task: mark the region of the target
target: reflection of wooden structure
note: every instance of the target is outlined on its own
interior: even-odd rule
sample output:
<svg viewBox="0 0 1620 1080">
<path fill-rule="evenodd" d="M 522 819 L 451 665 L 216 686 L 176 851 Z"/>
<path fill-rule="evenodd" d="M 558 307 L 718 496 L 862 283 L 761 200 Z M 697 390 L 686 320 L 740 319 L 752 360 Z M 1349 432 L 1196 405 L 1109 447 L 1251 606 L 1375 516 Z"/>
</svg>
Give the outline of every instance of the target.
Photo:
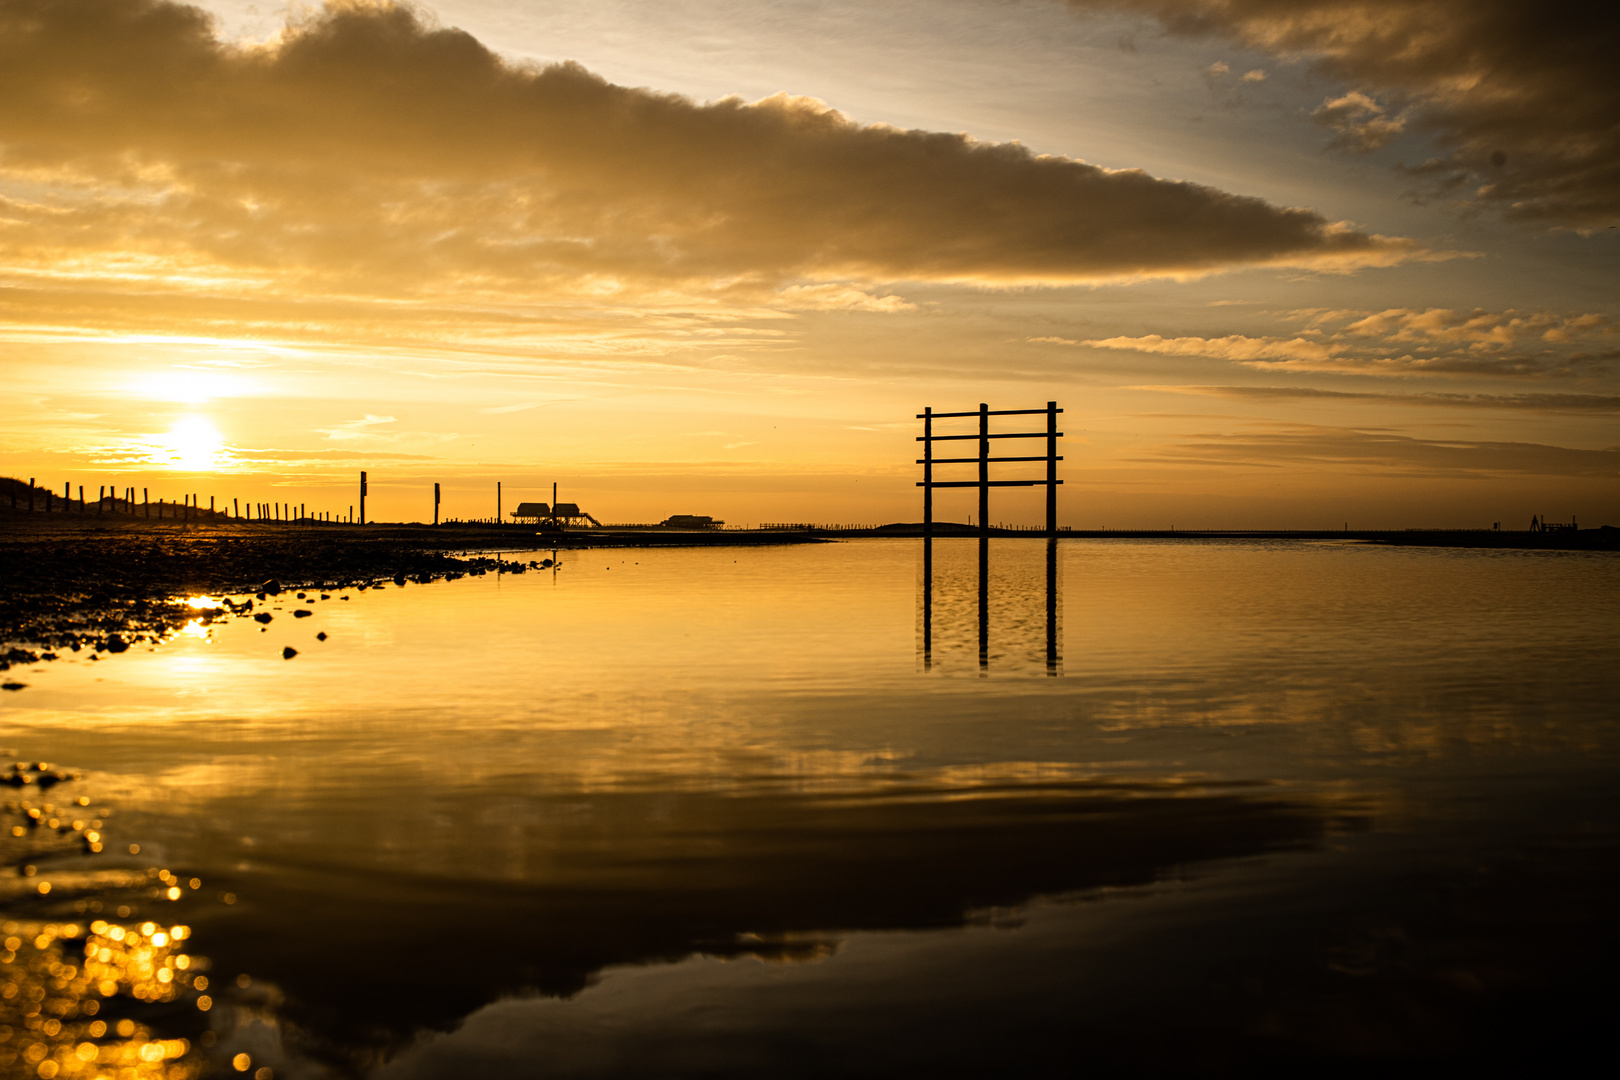
<svg viewBox="0 0 1620 1080">
<path fill-rule="evenodd" d="M 523 502 L 510 515 L 516 520 L 562 527 L 601 527 L 601 523 L 574 503 L 556 503 L 549 506 L 545 503 Z"/>
<path fill-rule="evenodd" d="M 1064 433 L 1057 431 L 1057 415 L 1062 411 L 1053 400 L 1043 409 L 990 410 L 985 402 L 972 412 L 935 413 L 930 407 L 916 417 L 924 421 L 924 433 L 915 440 L 924 443 L 924 457 L 915 463 L 923 465 L 923 480 L 916 485 L 924 489 L 923 552 L 924 596 L 923 602 L 924 666 L 930 666 L 932 650 L 933 528 L 933 489 L 938 488 L 979 488 L 978 586 L 979 660 L 981 670 L 989 665 L 989 488 L 1046 486 L 1046 657 L 1048 674 L 1057 674 L 1059 662 L 1057 592 L 1057 534 L 1056 487 L 1064 482 L 1057 478 L 1057 441 Z M 990 416 L 1046 415 L 1046 431 L 991 433 Z M 1045 455 L 990 456 L 991 439 L 1029 439 L 1046 438 Z M 1044 479 L 990 479 L 990 464 L 1045 461 Z M 978 440 L 978 454 L 972 457 L 936 458 L 933 451 L 934 442 Z M 932 425 L 936 419 L 978 417 L 978 433 L 936 435 Z M 942 481 L 934 479 L 934 465 L 977 464 L 977 480 Z"/>
<path fill-rule="evenodd" d="M 980 534 L 989 536 L 989 491 L 990 487 L 1046 486 L 1046 535 L 1057 536 L 1056 487 L 1064 482 L 1056 477 L 1057 462 L 1063 459 L 1056 453 L 1058 439 L 1064 433 L 1057 431 L 1057 402 L 1049 401 L 1045 409 L 991 410 L 983 403 L 973 412 L 935 413 L 930 407 L 916 417 L 924 421 L 924 433 L 915 440 L 924 443 L 924 458 L 915 462 L 924 466 L 923 480 L 916 486 L 924 487 L 924 534 L 931 537 L 933 520 L 933 489 L 977 487 L 979 491 Z M 996 415 L 1047 415 L 1047 430 L 1043 432 L 990 433 L 989 418 Z M 1043 455 L 991 457 L 989 440 L 1046 438 L 1048 451 Z M 1045 479 L 990 479 L 989 466 L 996 463 L 1045 461 L 1047 467 Z M 935 458 L 933 451 L 933 442 L 978 440 L 978 454 L 973 457 Z M 978 464 L 978 479 L 964 481 L 940 481 L 933 478 L 934 466 L 945 464 Z M 937 435 L 932 432 L 935 419 L 978 417 L 978 433 Z"/>
</svg>

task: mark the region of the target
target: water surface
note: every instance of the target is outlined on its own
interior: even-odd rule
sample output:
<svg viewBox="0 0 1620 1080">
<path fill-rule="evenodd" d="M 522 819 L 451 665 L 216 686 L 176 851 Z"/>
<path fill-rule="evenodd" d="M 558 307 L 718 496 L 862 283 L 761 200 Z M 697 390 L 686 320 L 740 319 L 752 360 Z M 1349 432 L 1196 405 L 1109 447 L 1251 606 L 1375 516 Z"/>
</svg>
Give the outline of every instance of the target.
<svg viewBox="0 0 1620 1080">
<path fill-rule="evenodd" d="M 105 866 L 162 867 L 207 883 L 174 903 L 217 972 L 219 1052 L 245 1047 L 278 1075 L 491 1076 L 883 1073 L 922 1066 L 946 1074 L 1046 1074 L 1074 1069 L 1216 1072 L 1270 1063 L 1404 1062 L 1578 1049 L 1612 1003 L 1613 934 L 1620 562 L 1605 554 L 1386 549 L 1350 543 L 1067 541 L 991 541 L 980 639 L 978 542 L 936 541 L 926 606 L 920 542 L 876 540 L 788 548 L 563 552 L 560 569 L 274 600 L 271 623 L 215 622 L 148 652 L 40 665 L 2 705 L 10 750 L 76 767 L 107 816 Z"/>
</svg>

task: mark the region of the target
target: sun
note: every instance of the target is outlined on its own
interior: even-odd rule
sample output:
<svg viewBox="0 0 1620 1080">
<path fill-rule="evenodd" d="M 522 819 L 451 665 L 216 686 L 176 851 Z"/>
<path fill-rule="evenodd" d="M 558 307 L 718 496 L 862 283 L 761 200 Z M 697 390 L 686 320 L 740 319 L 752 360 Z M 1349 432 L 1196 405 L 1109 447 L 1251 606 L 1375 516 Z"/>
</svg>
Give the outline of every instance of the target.
<svg viewBox="0 0 1620 1080">
<path fill-rule="evenodd" d="M 219 467 L 225 448 L 222 436 L 206 417 L 188 416 L 178 420 L 167 435 L 160 440 L 159 453 L 170 468 L 187 470 L 205 470 Z"/>
</svg>

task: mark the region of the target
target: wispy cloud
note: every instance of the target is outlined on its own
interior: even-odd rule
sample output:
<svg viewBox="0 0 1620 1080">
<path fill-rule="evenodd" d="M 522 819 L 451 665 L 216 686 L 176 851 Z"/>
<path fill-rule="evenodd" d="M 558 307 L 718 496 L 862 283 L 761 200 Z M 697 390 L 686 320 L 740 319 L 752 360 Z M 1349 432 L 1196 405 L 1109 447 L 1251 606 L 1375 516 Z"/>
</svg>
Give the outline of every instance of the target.
<svg viewBox="0 0 1620 1080">
<path fill-rule="evenodd" d="M 1078 343 L 1089 347 L 1230 361 L 1261 370 L 1392 376 L 1431 374 L 1536 377 L 1596 375 L 1612 370 L 1620 359 L 1615 350 L 1590 347 L 1619 335 L 1612 317 L 1595 313 L 1502 312 L 1399 309 L 1378 312 L 1310 311 L 1293 313 L 1292 319 L 1306 327 L 1294 337 L 1237 335 L 1165 337 L 1157 334 L 1091 339 Z"/>
<path fill-rule="evenodd" d="M 876 296 L 850 285 L 832 283 L 815 285 L 794 285 L 781 290 L 776 294 L 779 305 L 793 309 L 831 311 L 858 311 L 891 314 L 916 310 L 916 305 L 897 295 Z"/>
<path fill-rule="evenodd" d="M 351 440 L 376 437 L 379 433 L 370 430 L 371 428 L 398 422 L 396 417 L 367 414 L 361 418 L 343 423 L 334 427 L 318 429 L 331 440 L 338 441 Z"/>
<path fill-rule="evenodd" d="M 1289 424 L 1269 424 L 1233 432 L 1203 434 L 1156 448 L 1141 460 L 1167 464 L 1214 466 L 1242 466 L 1267 469 L 1332 469 L 1387 476 L 1463 479 L 1482 479 L 1494 476 L 1524 475 L 1620 479 L 1620 449 L 1589 450 L 1530 443 L 1462 440 L 1429 440 L 1389 432 Z"/>
<path fill-rule="evenodd" d="M 1447 408 L 1574 414 L 1599 414 L 1620 413 L 1620 395 L 1534 393 L 1494 394 L 1353 392 L 1306 387 L 1187 385 L 1137 385 L 1125 389 L 1154 391 L 1257 401 L 1300 401 L 1355 402 Z"/>
</svg>

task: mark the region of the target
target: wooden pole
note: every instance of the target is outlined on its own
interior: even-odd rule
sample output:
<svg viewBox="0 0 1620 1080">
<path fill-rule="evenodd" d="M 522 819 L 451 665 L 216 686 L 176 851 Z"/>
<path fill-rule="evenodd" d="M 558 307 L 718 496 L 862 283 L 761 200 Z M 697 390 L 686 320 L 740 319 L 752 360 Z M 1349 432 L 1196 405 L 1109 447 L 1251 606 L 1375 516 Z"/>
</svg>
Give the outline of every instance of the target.
<svg viewBox="0 0 1620 1080">
<path fill-rule="evenodd" d="M 433 524 L 436 526 L 439 522 L 439 514 L 441 498 L 440 484 L 435 481 L 434 488 L 433 511 Z"/>
<path fill-rule="evenodd" d="M 501 507 L 501 482 L 497 481 L 497 506 L 496 523 L 498 524 L 502 522 Z"/>
<path fill-rule="evenodd" d="M 150 511 L 149 490 L 148 488 L 143 487 L 143 502 L 144 514 L 147 519 L 150 519 L 151 515 Z"/>
<path fill-rule="evenodd" d="M 932 407 L 925 407 L 924 418 L 924 465 L 923 476 L 924 484 L 923 531 L 925 538 L 931 538 L 933 534 L 933 493 L 932 482 L 933 478 L 932 429 Z M 931 554 L 925 547 L 925 563 Z"/>
<path fill-rule="evenodd" d="M 362 526 L 365 524 L 365 500 L 367 493 L 368 486 L 367 481 L 367 473 L 363 470 L 360 475 L 360 494 L 359 505 L 360 509 L 359 522 Z"/>
<path fill-rule="evenodd" d="M 1057 419 L 1057 403 L 1050 400 L 1047 404 L 1048 427 L 1047 438 L 1046 532 L 1049 538 L 1055 538 L 1057 534 Z"/>
<path fill-rule="evenodd" d="M 104 508 L 105 498 L 105 487 L 103 486 L 98 487 L 98 517 L 102 514 Z"/>
<path fill-rule="evenodd" d="M 988 537 L 989 533 L 988 519 L 989 499 L 989 462 L 990 450 L 988 405 L 981 402 L 979 412 L 979 503 L 980 531 L 981 537 Z"/>
</svg>

